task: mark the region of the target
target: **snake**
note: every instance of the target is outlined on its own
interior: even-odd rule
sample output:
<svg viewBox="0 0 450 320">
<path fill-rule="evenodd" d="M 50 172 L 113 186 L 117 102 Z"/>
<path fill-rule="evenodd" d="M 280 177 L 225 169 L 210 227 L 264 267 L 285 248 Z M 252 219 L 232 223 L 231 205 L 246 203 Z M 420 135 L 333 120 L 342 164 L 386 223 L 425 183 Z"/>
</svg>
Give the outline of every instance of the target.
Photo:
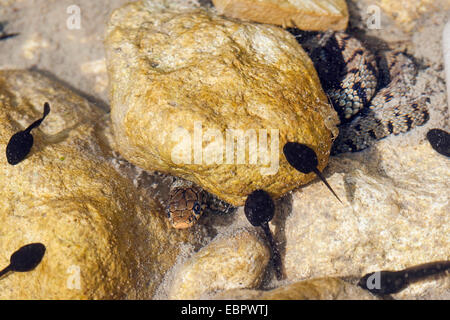
<svg viewBox="0 0 450 320">
<path fill-rule="evenodd" d="M 181 180 L 177 180 L 171 187 L 169 194 L 169 198 L 166 210 L 170 222 L 173 227 L 177 229 L 185 229 L 193 226 L 204 212 L 206 205 L 206 193 L 200 188 L 187 182 L 180 183 Z"/>
<path fill-rule="evenodd" d="M 430 98 L 410 91 L 414 86 L 417 73 L 417 69 L 413 59 L 403 52 L 394 50 L 385 51 L 379 59 L 355 37 L 343 32 L 327 32 L 317 34 L 291 29 L 291 31 L 309 54 L 313 62 L 324 90 L 328 96 L 341 121 L 339 128 L 339 134 L 333 144 L 331 152 L 333 156 L 341 153 L 362 151 L 372 146 L 379 140 L 392 134 L 397 135 L 407 132 L 418 126 L 425 124 L 429 119 L 429 114 L 427 106 Z"/>
<path fill-rule="evenodd" d="M 307 32 L 296 29 L 288 29 L 295 37 L 309 55 L 315 67 L 323 88 L 340 119 L 339 134 L 332 145 L 331 154 L 336 155 L 341 153 L 361 151 L 370 147 L 377 141 L 393 134 L 405 133 L 417 126 L 425 124 L 430 119 L 427 107 L 428 97 L 414 95 L 410 91 L 415 82 L 417 71 L 414 61 L 405 53 L 393 50 L 385 52 L 382 60 L 378 58 L 355 37 L 343 32 Z M 167 208 L 167 214 L 172 226 L 178 230 L 192 227 L 210 205 L 212 199 L 223 208 L 211 211 L 220 212 L 228 212 L 234 207 L 216 198 L 192 183 L 184 181 L 173 185 L 170 190 Z"/>
<path fill-rule="evenodd" d="M 167 216 L 172 227 L 176 229 L 184 229 L 191 228 L 205 212 L 216 214 L 228 214 L 237 209 L 230 204 L 217 198 L 217 197 L 207 192 L 198 186 L 191 182 L 183 179 L 174 177 L 175 181 L 171 184 L 166 209 Z"/>
</svg>

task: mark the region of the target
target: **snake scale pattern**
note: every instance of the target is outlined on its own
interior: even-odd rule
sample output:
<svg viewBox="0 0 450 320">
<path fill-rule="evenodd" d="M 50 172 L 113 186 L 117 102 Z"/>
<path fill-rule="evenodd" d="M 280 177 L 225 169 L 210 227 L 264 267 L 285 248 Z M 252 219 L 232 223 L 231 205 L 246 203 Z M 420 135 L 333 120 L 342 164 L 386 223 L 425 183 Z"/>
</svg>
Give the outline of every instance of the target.
<svg viewBox="0 0 450 320">
<path fill-rule="evenodd" d="M 416 96 L 410 92 L 414 84 L 417 72 L 414 62 L 404 53 L 395 51 L 385 52 L 384 59 L 379 61 L 359 40 L 343 32 L 335 32 L 317 33 L 305 32 L 295 29 L 289 29 L 311 57 L 317 71 L 323 87 L 340 118 L 339 135 L 332 146 L 332 154 L 360 151 L 372 146 L 377 140 L 384 138 L 391 134 L 397 135 L 408 131 L 427 122 L 429 116 L 426 105 L 428 101 L 424 96 Z M 211 212 L 229 212 L 236 209 L 188 182 L 179 180 L 171 188 L 167 209 L 169 220 L 174 228 L 182 229 L 192 227 L 206 209 Z M 384 63 L 384 68 L 378 68 Z M 388 71 L 383 73 L 380 69 Z"/>
<path fill-rule="evenodd" d="M 391 134 L 396 135 L 407 132 L 417 126 L 425 124 L 429 118 L 427 107 L 428 99 L 424 96 L 418 96 L 411 92 L 414 85 L 417 72 L 414 62 L 404 53 L 395 51 L 384 52 L 384 59 L 379 60 L 357 39 L 343 32 L 331 32 L 314 35 L 296 30 L 290 30 L 296 37 L 308 53 L 314 63 L 323 87 L 330 99 L 341 120 L 340 133 L 333 145 L 332 154 L 360 151 L 372 146 L 377 140 L 384 138 Z M 384 75 L 380 69 L 388 70 Z M 384 64 L 384 69 L 378 66 Z"/>
</svg>

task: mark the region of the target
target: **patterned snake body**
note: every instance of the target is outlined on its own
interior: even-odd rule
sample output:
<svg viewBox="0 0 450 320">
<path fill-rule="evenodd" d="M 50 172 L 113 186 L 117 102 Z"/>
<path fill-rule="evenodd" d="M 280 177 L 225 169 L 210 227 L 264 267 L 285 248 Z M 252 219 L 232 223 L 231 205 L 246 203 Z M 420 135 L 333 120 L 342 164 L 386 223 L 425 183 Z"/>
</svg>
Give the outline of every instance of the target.
<svg viewBox="0 0 450 320">
<path fill-rule="evenodd" d="M 309 54 L 314 63 L 323 87 L 330 99 L 341 120 L 340 133 L 333 145 L 332 154 L 360 151 L 369 147 L 378 140 L 386 137 L 391 134 L 397 135 L 408 131 L 427 122 L 429 118 L 427 107 L 427 98 L 423 96 L 416 96 L 411 90 L 415 82 L 417 71 L 413 61 L 404 53 L 393 51 L 389 51 L 384 54 L 384 59 L 380 63 L 384 62 L 388 80 L 385 85 L 380 80 L 383 75 L 379 70 L 376 57 L 357 39 L 342 32 L 329 32 L 313 36 L 291 30 Z"/>
<path fill-rule="evenodd" d="M 318 36 L 304 45 L 314 63 L 323 87 L 332 102 L 342 121 L 345 122 L 360 111 L 370 101 L 374 94 L 377 86 L 377 71 L 376 60 L 370 51 L 364 49 L 361 44 L 357 39 L 343 33 L 326 33 Z"/>
</svg>

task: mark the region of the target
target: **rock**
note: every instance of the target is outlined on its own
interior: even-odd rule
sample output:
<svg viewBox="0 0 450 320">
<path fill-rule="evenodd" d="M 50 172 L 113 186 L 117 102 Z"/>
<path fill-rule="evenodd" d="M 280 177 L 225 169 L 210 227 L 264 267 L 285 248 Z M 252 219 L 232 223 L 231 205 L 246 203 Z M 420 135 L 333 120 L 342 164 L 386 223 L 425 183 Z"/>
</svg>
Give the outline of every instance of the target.
<svg viewBox="0 0 450 320">
<path fill-rule="evenodd" d="M 433 150 L 427 141 L 407 145 L 404 137 L 399 136 L 379 141 L 375 147 L 363 152 L 333 157 L 328 170 L 324 173 L 335 190 L 343 198 L 344 206 L 337 202 L 320 183 L 313 183 L 292 195 L 292 211 L 285 221 L 281 232 L 285 238 L 285 251 L 284 260 L 287 277 L 292 280 L 333 276 L 361 276 L 370 272 L 382 270 L 399 270 L 424 263 L 449 259 L 450 237 L 450 225 L 448 187 L 450 179 L 449 160 Z M 449 281 L 442 280 L 430 283 L 426 281 L 416 284 L 394 296 L 398 298 L 406 299 L 429 296 L 423 292 L 428 289 L 435 297 L 448 292 Z"/>
<path fill-rule="evenodd" d="M 444 59 L 445 71 L 445 75 L 447 87 L 447 102 L 450 110 L 450 20 L 446 25 L 444 29 L 443 36 L 443 51 Z"/>
<path fill-rule="evenodd" d="M 332 139 L 337 133 L 338 117 L 328 102 L 311 61 L 291 34 L 274 26 L 246 23 L 222 18 L 204 10 L 167 10 L 157 5 L 159 1 L 146 2 L 134 2 L 114 11 L 109 23 L 105 44 L 111 91 L 111 115 L 116 143 L 119 151 L 124 158 L 146 170 L 155 170 L 182 177 L 195 183 L 233 205 L 242 205 L 247 195 L 256 189 L 266 189 L 272 196 L 277 197 L 313 179 L 315 174 L 304 175 L 291 168 L 282 155 L 282 147 L 287 140 L 309 144 L 318 154 L 320 171 L 326 166 Z M 246 150 L 246 134 L 251 138 L 251 152 Z M 235 137 L 241 138 L 235 157 Z"/>
<path fill-rule="evenodd" d="M 241 229 L 230 235 L 222 234 L 216 238 L 209 244 L 193 255 L 190 259 L 177 269 L 173 280 L 170 286 L 168 297 L 170 299 L 198 299 L 209 293 L 222 290 L 228 290 L 238 288 L 255 288 L 260 284 L 265 269 L 269 261 L 270 253 L 268 249 L 259 237 L 245 229 Z"/>
<path fill-rule="evenodd" d="M 377 300 L 377 298 L 365 290 L 355 285 L 349 283 L 337 278 L 321 278 L 298 282 L 293 284 L 283 286 L 269 291 L 265 291 L 238 289 L 223 292 L 213 297 L 214 299 L 229 300 L 316 300 Z"/>
<path fill-rule="evenodd" d="M 394 19 L 398 26 L 406 32 L 411 32 L 416 26 L 417 22 L 423 17 L 432 12 L 450 10 L 450 2 L 447 0 L 377 0 L 377 3 L 385 13 L 387 13 L 390 17 Z"/>
<path fill-rule="evenodd" d="M 45 101 L 50 102 L 51 112 L 39 128 L 33 130 L 34 144 L 28 157 L 17 165 L 8 165 L 4 152 L 0 158 L 0 188 L 2 192 L 0 203 L 0 266 L 7 266 L 11 254 L 25 244 L 36 242 L 42 242 L 47 248 L 42 261 L 34 271 L 23 273 L 11 273 L 0 280 L 0 299 L 89 299 L 150 298 L 167 270 L 172 267 L 179 252 L 179 245 L 184 243 L 197 244 L 196 235 L 177 232 L 168 225 L 163 210 L 149 199 L 142 200 L 131 182 L 123 178 L 105 159 L 102 149 L 106 147 L 94 130 L 94 124 L 104 113 L 65 87 L 36 72 L 24 71 L 0 71 L 0 141 L 4 147 L 14 133 L 21 130 L 42 115 L 42 106 Z"/>
<path fill-rule="evenodd" d="M 106 68 L 103 68 L 104 52 L 102 41 L 106 22 L 113 9 L 127 2 L 127 0 L 117 0 L 94 2 L 82 0 L 76 3 L 60 2 L 46 2 L 32 3 L 24 1 L 0 1 L 0 14 L 6 30 L 10 32 L 20 32 L 19 36 L 1 42 L 1 49 L 4 54 L 0 55 L 0 66 L 4 69 L 36 69 L 49 71 L 54 76 L 80 91 L 89 95 L 89 101 L 94 101 L 106 109 L 108 96 Z M 79 28 L 76 21 L 80 22 Z"/>
<path fill-rule="evenodd" d="M 344 31 L 347 27 L 349 16 L 347 5 L 345 0 L 322 0 L 304 1 L 282 0 L 212 0 L 219 14 L 223 14 L 229 17 L 265 23 L 280 25 L 284 27 L 295 27 L 302 30 L 321 31 L 333 30 Z"/>
</svg>

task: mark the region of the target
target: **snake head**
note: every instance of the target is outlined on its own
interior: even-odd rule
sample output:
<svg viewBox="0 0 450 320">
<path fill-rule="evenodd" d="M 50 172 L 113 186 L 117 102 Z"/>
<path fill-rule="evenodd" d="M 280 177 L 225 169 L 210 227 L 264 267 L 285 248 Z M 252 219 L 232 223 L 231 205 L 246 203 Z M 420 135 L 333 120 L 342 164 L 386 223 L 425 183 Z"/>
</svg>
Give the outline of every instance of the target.
<svg viewBox="0 0 450 320">
<path fill-rule="evenodd" d="M 206 206 L 205 203 L 205 197 L 204 193 L 201 189 L 194 187 L 189 187 L 185 188 L 174 188 L 169 195 L 169 201 L 166 209 L 169 220 L 172 226 L 177 229 L 184 229 L 192 227 L 197 221 L 203 213 Z"/>
</svg>

